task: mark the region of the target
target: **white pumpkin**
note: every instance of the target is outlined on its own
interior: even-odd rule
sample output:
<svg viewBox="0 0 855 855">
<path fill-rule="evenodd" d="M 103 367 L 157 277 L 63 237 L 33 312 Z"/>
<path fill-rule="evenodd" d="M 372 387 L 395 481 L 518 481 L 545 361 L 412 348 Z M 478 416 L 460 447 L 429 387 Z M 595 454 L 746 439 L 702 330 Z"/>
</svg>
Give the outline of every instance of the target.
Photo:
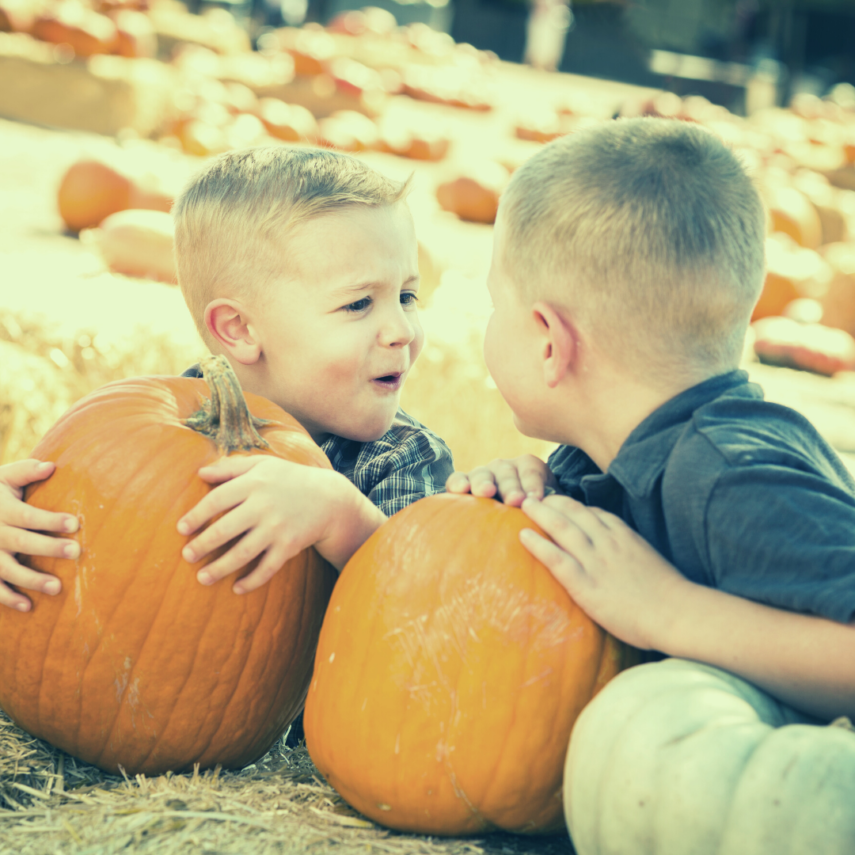
<svg viewBox="0 0 855 855">
<path fill-rule="evenodd" d="M 564 802 L 567 824 L 578 855 L 853 855 L 855 851 L 855 734 L 844 718 L 842 727 L 817 724 L 738 677 L 713 667 L 676 658 L 630 668 L 611 681 L 583 711 L 572 732 L 565 768 Z"/>
</svg>

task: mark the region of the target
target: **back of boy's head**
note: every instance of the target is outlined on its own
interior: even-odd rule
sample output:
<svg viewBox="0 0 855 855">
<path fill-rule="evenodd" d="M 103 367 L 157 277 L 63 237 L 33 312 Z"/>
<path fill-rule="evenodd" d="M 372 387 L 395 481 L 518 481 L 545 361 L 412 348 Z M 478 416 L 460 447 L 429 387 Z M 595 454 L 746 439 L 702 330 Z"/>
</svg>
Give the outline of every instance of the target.
<svg viewBox="0 0 855 855">
<path fill-rule="evenodd" d="M 544 299 L 564 306 L 596 336 L 597 341 L 635 374 L 665 381 L 718 374 L 738 366 L 749 319 L 763 284 L 765 216 L 760 196 L 735 155 L 709 131 L 684 121 L 649 118 L 610 121 L 552 142 L 517 170 L 500 205 L 506 234 L 503 263 L 526 300 Z"/>
<path fill-rule="evenodd" d="M 287 235 L 295 226 L 320 216 L 353 207 L 377 207 L 394 204 L 405 196 L 408 183 L 390 180 L 356 158 L 327 150 L 304 147 L 271 146 L 229 152 L 216 158 L 192 180 L 175 202 L 173 213 L 175 224 L 175 251 L 178 279 L 187 305 L 203 339 L 211 346 L 213 340 L 205 325 L 204 309 L 212 299 L 226 296 L 254 303 L 262 299 L 287 271 Z"/>
</svg>

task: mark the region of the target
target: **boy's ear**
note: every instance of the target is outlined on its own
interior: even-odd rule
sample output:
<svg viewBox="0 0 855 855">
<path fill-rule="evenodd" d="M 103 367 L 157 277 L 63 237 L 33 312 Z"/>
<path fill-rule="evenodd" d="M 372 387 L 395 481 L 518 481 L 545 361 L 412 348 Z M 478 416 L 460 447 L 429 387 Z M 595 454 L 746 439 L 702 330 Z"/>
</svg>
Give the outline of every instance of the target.
<svg viewBox="0 0 855 855">
<path fill-rule="evenodd" d="M 555 388 L 569 372 L 574 370 L 577 359 L 578 333 L 570 318 L 550 304 L 541 301 L 534 304 L 532 314 L 540 336 L 541 354 L 545 381 L 550 388 Z"/>
<path fill-rule="evenodd" d="M 258 362 L 262 352 L 261 344 L 251 323 L 239 303 L 222 297 L 208 304 L 205 310 L 205 321 L 208 331 L 223 348 L 228 355 L 233 357 L 239 363 L 249 365 Z"/>
</svg>

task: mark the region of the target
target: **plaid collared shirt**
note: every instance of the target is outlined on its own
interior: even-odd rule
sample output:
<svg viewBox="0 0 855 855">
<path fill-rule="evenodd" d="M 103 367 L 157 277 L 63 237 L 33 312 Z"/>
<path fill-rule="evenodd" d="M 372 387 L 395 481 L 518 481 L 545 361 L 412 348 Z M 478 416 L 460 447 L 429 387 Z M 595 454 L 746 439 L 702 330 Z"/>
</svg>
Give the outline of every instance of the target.
<svg viewBox="0 0 855 855">
<path fill-rule="evenodd" d="M 370 442 L 361 442 L 332 435 L 321 444 L 321 448 L 327 456 L 334 469 L 344 475 L 374 504 L 386 515 L 390 516 L 417 500 L 444 490 L 445 481 L 453 471 L 452 454 L 446 443 L 418 421 L 399 408 L 391 428 L 380 439 Z M 197 364 L 187 369 L 181 376 L 196 378 L 203 376 Z"/>
<path fill-rule="evenodd" d="M 443 491 L 446 480 L 453 471 L 452 454 L 445 442 L 400 408 L 391 427 L 379 440 L 363 443 L 332 435 L 321 444 L 334 469 L 343 474 L 386 515 L 390 516 L 419 499 Z"/>
</svg>

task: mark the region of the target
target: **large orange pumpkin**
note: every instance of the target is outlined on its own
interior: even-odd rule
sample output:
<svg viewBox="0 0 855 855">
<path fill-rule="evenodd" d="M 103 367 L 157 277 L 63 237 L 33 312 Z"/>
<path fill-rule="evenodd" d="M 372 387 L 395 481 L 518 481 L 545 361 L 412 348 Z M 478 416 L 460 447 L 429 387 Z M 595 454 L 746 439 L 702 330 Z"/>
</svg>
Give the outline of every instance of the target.
<svg viewBox="0 0 855 855">
<path fill-rule="evenodd" d="M 60 577 L 63 588 L 55 598 L 32 592 L 33 610 L 26 614 L 0 608 L 0 705 L 21 728 L 106 771 L 151 774 L 200 766 L 242 767 L 263 755 L 300 711 L 309 685 L 314 648 L 336 572 L 311 549 L 290 560 L 264 587 L 242 596 L 232 593 L 232 578 L 206 588 L 180 554 L 187 538 L 177 534 L 177 521 L 211 489 L 197 475 L 198 469 L 228 452 L 273 454 L 305 465 L 329 467 L 329 462 L 301 426 L 277 406 L 255 395 L 246 395 L 252 419 L 229 366 L 221 356 L 205 366 L 206 380 L 172 377 L 144 377 L 110 383 L 81 400 L 64 415 L 35 448 L 34 456 L 58 464 L 52 477 L 26 491 L 28 504 L 76 513 L 82 522 L 76 537 L 82 549 L 79 559 L 30 559 L 29 565 Z"/>
<path fill-rule="evenodd" d="M 343 570 L 324 619 L 304 719 L 307 747 L 316 766 L 343 798 L 365 815 L 391 828 L 422 833 L 457 835 L 500 829 L 532 833 L 559 832 L 564 826 L 562 811 L 562 771 L 572 726 L 584 706 L 618 672 L 637 661 L 637 653 L 605 633 L 579 609 L 551 574 L 520 545 L 519 530 L 535 526 L 521 511 L 489 499 L 444 494 L 423 499 L 392 517 L 360 548 Z"/>
</svg>

